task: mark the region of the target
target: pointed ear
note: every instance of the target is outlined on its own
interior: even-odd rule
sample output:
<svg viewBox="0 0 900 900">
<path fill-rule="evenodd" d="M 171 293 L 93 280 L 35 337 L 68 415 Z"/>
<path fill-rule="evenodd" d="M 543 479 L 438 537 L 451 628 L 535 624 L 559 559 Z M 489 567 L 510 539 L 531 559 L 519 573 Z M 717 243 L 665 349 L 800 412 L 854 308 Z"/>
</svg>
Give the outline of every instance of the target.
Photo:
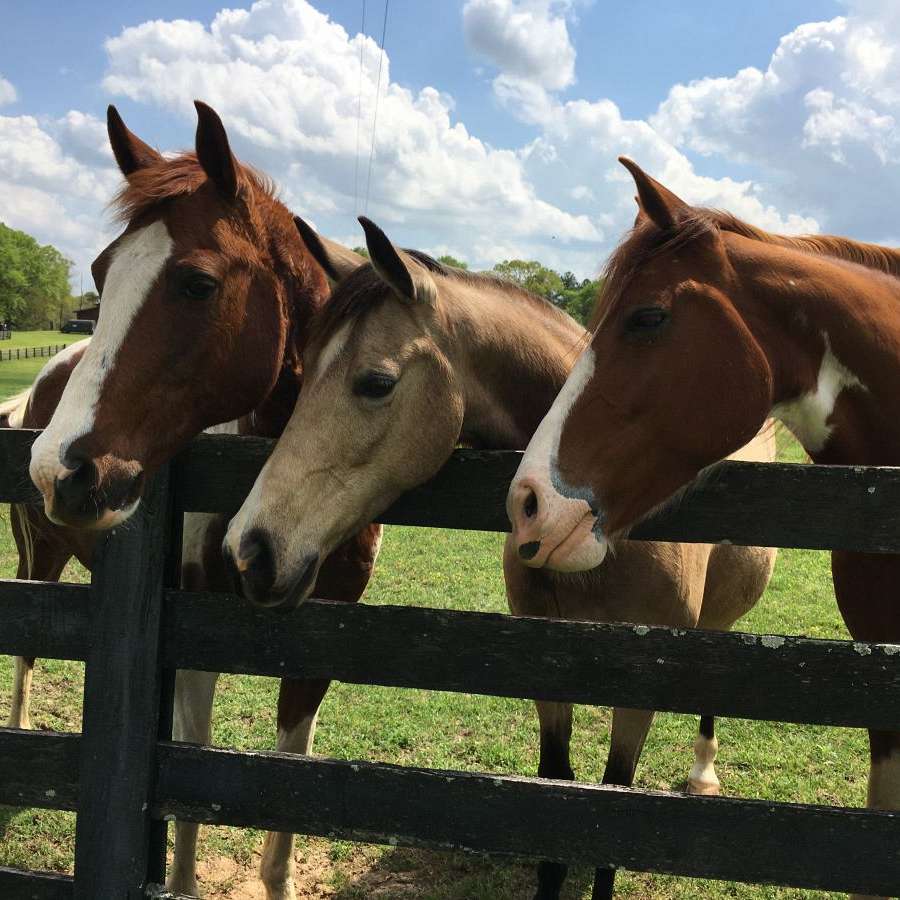
<svg viewBox="0 0 900 900">
<path fill-rule="evenodd" d="M 107 129 L 111 147 L 117 163 L 123 175 L 127 178 L 136 171 L 159 162 L 163 159 L 160 153 L 142 141 L 126 127 L 115 106 L 109 105 L 107 111 Z"/>
<path fill-rule="evenodd" d="M 413 302 L 424 302 L 434 306 L 437 298 L 437 288 L 429 272 L 409 255 L 393 245 L 381 229 L 366 217 L 359 217 L 359 221 L 365 231 L 366 243 L 372 263 L 379 275 L 403 298 Z"/>
<path fill-rule="evenodd" d="M 638 193 L 638 204 L 641 211 L 661 229 L 666 230 L 674 226 L 691 212 L 691 207 L 673 193 L 647 174 L 629 158 L 622 156 L 618 160 L 633 175 Z"/>
<path fill-rule="evenodd" d="M 366 263 L 365 258 L 339 243 L 330 240 L 320 235 L 307 223 L 299 217 L 295 216 L 294 223 L 304 243 L 311 254 L 324 271 L 327 278 L 333 285 L 360 266 Z"/>
<path fill-rule="evenodd" d="M 200 101 L 194 100 L 198 116 L 198 122 L 196 136 L 196 153 L 199 163 L 209 178 L 219 189 L 226 199 L 232 200 L 237 196 L 238 186 L 237 165 L 231 152 L 226 132 L 219 116 L 212 108 Z"/>
<path fill-rule="evenodd" d="M 634 198 L 636 204 L 638 208 L 634 223 L 635 228 L 643 221 L 647 220 L 646 214 L 644 212 L 640 200 L 639 196 L 635 195 Z"/>
</svg>

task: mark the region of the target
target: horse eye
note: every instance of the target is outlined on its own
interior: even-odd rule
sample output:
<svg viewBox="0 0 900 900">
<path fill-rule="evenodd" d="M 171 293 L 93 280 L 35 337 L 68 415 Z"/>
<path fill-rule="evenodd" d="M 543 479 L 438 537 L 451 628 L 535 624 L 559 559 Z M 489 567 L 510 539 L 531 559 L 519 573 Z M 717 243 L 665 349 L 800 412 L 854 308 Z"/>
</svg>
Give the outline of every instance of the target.
<svg viewBox="0 0 900 900">
<path fill-rule="evenodd" d="M 192 300 L 204 300 L 209 298 L 215 291 L 218 286 L 216 280 L 207 275 L 195 274 L 188 277 L 184 282 L 182 287 L 182 291 L 185 296 Z"/>
<path fill-rule="evenodd" d="M 667 309 L 660 307 L 648 307 L 635 310 L 626 319 L 626 331 L 630 333 L 647 334 L 659 329 L 669 321 L 670 314 Z"/>
<path fill-rule="evenodd" d="M 386 397 L 393 389 L 397 382 L 396 378 L 388 374 L 372 372 L 362 376 L 354 382 L 353 391 L 354 395 L 374 399 L 380 399 Z"/>
</svg>

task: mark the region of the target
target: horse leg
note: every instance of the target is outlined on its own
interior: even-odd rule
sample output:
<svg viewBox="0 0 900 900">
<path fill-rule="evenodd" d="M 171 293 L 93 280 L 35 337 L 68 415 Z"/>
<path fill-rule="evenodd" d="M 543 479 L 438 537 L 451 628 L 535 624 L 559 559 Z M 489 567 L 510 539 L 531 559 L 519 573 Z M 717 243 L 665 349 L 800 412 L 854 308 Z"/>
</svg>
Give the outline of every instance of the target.
<svg viewBox="0 0 900 900">
<path fill-rule="evenodd" d="M 540 752 L 538 772 L 539 777 L 567 780 L 574 780 L 574 774 L 570 762 L 570 744 L 573 708 L 571 704 L 540 701 L 535 702 L 540 725 Z M 566 864 L 550 861 L 541 861 L 538 865 L 537 871 L 538 887 L 533 900 L 558 900 L 560 891 L 567 874 Z"/>
<path fill-rule="evenodd" d="M 211 738 L 212 707 L 218 673 L 197 671 L 179 670 L 176 675 L 174 699 L 173 740 L 209 745 Z M 172 868 L 167 879 L 167 887 L 175 893 L 199 896 L 199 891 L 196 878 L 197 844 L 199 824 L 178 819 L 175 824 L 174 855 Z"/>
<path fill-rule="evenodd" d="M 714 724 L 715 720 L 713 716 L 701 716 L 698 733 L 693 746 L 695 759 L 688 778 L 688 794 L 716 796 L 720 794 L 720 783 L 715 771 L 714 764 L 718 750 L 718 742 L 715 735 Z"/>
<path fill-rule="evenodd" d="M 16 578 L 57 582 L 71 555 L 61 540 L 49 540 L 37 531 L 30 517 L 44 515 L 21 504 L 10 504 L 10 523 L 18 555 Z M 24 729 L 30 729 L 30 703 L 35 657 L 16 657 L 10 715 L 6 727 Z"/>
<path fill-rule="evenodd" d="M 642 710 L 615 708 L 613 712 L 610 749 L 602 783 L 630 787 L 633 783 L 636 768 L 655 713 L 650 710 Z M 598 867 L 596 871 L 591 900 L 608 900 L 614 895 L 615 867 Z"/>
<path fill-rule="evenodd" d="M 310 755 L 314 736 L 319 708 L 331 681 L 314 679 L 306 680 L 284 678 L 281 682 L 278 704 L 278 733 L 276 749 L 281 752 Z M 293 856 L 294 834 L 286 832 L 268 832 L 265 839 L 260 867 L 260 876 L 266 892 L 267 900 L 296 900 L 293 878 Z"/>
<path fill-rule="evenodd" d="M 858 640 L 900 643 L 900 608 L 897 604 L 896 592 L 900 579 L 900 556 L 832 551 L 832 571 L 836 595 L 841 613 L 852 636 Z M 867 807 L 873 809 L 900 810 L 900 732 L 870 730 L 870 770 L 868 784 Z M 853 894 L 850 900 L 877 900 L 869 895 Z"/>
</svg>

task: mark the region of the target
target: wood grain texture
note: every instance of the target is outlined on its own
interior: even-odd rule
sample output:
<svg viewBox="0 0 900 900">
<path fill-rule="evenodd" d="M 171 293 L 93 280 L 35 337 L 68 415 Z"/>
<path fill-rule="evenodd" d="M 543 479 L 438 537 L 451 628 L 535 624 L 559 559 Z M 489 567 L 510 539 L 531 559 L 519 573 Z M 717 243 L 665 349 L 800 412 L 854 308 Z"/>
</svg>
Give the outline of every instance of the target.
<svg viewBox="0 0 900 900">
<path fill-rule="evenodd" d="M 711 469 L 699 484 L 670 507 L 633 530 L 633 539 L 747 544 L 751 545 L 900 552 L 900 468 L 880 468 L 727 462 Z M 431 482 L 408 492 L 378 519 L 384 523 L 500 531 L 510 530 L 505 511 L 506 490 L 522 455 L 516 452 L 458 450 Z M 274 444 L 271 440 L 223 435 L 203 435 L 176 459 L 173 476 L 179 507 L 192 511 L 234 513 L 243 501 Z"/>
<path fill-rule="evenodd" d="M 100 897 L 135 900 L 142 895 L 150 868 L 158 870 L 160 864 L 149 856 L 151 837 L 156 831 L 148 814 L 159 723 L 161 676 L 159 657 L 160 624 L 163 605 L 166 537 L 169 524 L 168 468 L 163 468 L 151 481 L 139 510 L 128 524 L 105 535 L 95 560 L 91 593 L 93 638 L 86 664 L 80 779 L 80 798 L 76 825 L 75 900 L 95 900 Z"/>
<path fill-rule="evenodd" d="M 84 660 L 90 639 L 90 588 L 85 585 L 0 579 L 0 653 L 44 658 Z"/>
<path fill-rule="evenodd" d="M 0 867 L 0 896 L 5 900 L 73 900 L 73 880 L 71 876 L 47 872 L 23 871 L 7 867 Z"/>
<path fill-rule="evenodd" d="M 309 601 L 292 613 L 260 609 L 238 597 L 170 591 L 167 600 L 164 664 L 184 668 L 309 678 L 333 678 L 347 682 L 719 715 L 756 719 L 900 729 L 900 647 L 788 637 L 512 617 L 501 614 Z"/>
<path fill-rule="evenodd" d="M 899 814 L 722 798 L 695 797 L 558 781 L 409 768 L 266 753 L 239 753 L 180 744 L 161 745 L 155 815 L 171 814 L 198 822 L 260 827 L 362 841 L 483 852 L 503 857 L 526 857 L 738 881 L 782 884 L 824 890 L 855 890 L 875 894 L 893 894 L 900 883 Z"/>
<path fill-rule="evenodd" d="M 78 803 L 78 773 L 80 754 L 80 735 L 0 728 L 0 804 L 13 806 L 51 808 L 74 811 Z M 0 897 L 6 896 L 0 890 Z"/>
</svg>

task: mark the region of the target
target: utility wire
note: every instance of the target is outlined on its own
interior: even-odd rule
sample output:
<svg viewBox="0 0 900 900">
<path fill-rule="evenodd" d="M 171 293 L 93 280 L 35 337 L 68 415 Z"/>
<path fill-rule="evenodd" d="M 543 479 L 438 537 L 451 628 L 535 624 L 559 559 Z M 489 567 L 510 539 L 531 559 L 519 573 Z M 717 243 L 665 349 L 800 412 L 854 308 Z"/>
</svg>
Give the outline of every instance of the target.
<svg viewBox="0 0 900 900">
<path fill-rule="evenodd" d="M 379 109 L 380 87 L 383 62 L 387 20 L 390 0 L 385 0 L 385 4 L 383 25 L 380 48 L 379 64 L 373 120 L 373 127 L 367 178 L 364 209 L 365 213 L 368 214 L 368 208 L 371 178 L 374 156 L 376 142 L 378 107 Z"/>
<path fill-rule="evenodd" d="M 362 20 L 360 32 L 361 39 L 360 44 L 360 54 L 357 121 L 356 136 L 356 150 L 354 176 L 354 216 L 359 212 L 359 173 L 360 151 L 361 107 L 362 96 L 365 46 L 366 42 L 365 26 L 366 14 L 366 0 L 362 0 Z"/>
</svg>

